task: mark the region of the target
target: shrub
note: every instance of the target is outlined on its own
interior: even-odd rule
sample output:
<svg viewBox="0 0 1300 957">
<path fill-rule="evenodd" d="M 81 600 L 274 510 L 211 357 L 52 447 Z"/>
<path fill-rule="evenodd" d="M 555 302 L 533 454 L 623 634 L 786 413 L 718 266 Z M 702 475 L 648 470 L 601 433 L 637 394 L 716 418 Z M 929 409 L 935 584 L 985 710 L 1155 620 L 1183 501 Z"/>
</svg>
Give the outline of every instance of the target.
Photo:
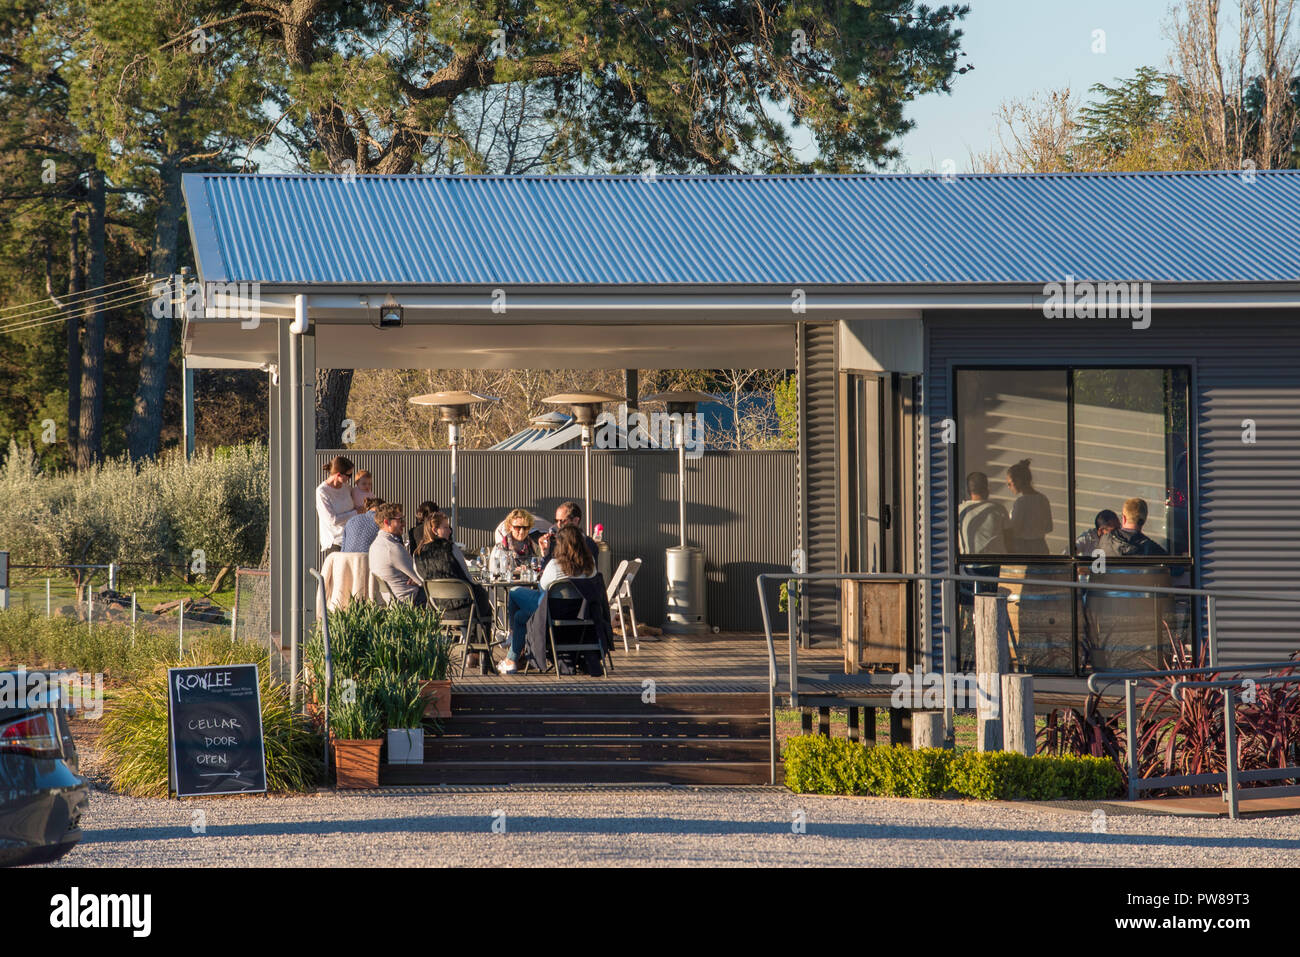
<svg viewBox="0 0 1300 957">
<path fill-rule="evenodd" d="M 136 682 L 106 708 L 100 740 L 112 764 L 110 774 L 116 788 L 134 796 L 165 797 L 168 789 L 167 666 L 160 663 L 151 673 Z M 274 791 L 300 791 L 314 788 L 322 777 L 321 740 L 305 717 L 293 714 L 286 687 L 272 683 L 266 659 L 255 646 L 244 645 L 215 653 L 209 648 L 195 648 L 179 665 L 188 666 L 258 663 L 268 789 Z"/>
<path fill-rule="evenodd" d="M 12 443 L 0 470 L 0 547 L 9 550 L 14 564 L 128 564 L 140 565 L 189 564 L 194 549 L 204 549 L 208 581 L 224 566 L 260 563 L 267 536 L 269 500 L 268 453 L 263 445 L 234 447 L 217 453 L 202 451 L 189 460 L 178 450 L 151 461 L 132 463 L 123 456 L 79 471 L 45 472 L 37 468 L 35 454 Z"/>
<path fill-rule="evenodd" d="M 950 794 L 982 800 L 1046 800 L 1059 799 L 1096 800 L 1120 794 L 1123 786 L 1122 777 L 1112 762 L 1103 758 L 1037 756 L 1032 758 L 1009 752 L 953 752 L 940 749 L 911 749 L 900 745 L 868 747 L 849 740 L 810 735 L 792 739 L 785 749 L 786 785 L 796 793 L 844 794 L 923 798 L 936 798 Z"/>
</svg>

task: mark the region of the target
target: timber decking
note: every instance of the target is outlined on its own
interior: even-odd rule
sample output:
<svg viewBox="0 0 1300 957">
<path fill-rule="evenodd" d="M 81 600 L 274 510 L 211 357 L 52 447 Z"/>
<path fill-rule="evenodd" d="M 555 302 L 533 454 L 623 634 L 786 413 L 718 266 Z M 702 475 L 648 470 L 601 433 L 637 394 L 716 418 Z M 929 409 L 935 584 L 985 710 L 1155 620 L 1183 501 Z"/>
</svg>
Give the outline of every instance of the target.
<svg viewBox="0 0 1300 957">
<path fill-rule="evenodd" d="M 763 636 L 726 634 L 643 639 L 639 650 L 624 651 L 620 639 L 613 655 L 614 668 L 608 677 L 520 674 L 507 676 L 470 674 L 453 677 L 452 717 L 442 722 L 441 734 L 426 733 L 424 763 L 417 765 L 381 765 L 381 784 L 388 786 L 642 783 L 718 785 L 770 783 L 769 657 Z M 888 707 L 894 690 L 890 674 L 843 675 L 843 654 L 838 646 L 828 643 L 798 650 L 800 707 Z M 1082 678 L 1035 678 L 1036 710 L 1081 705 L 1087 693 Z M 789 639 L 777 638 L 778 706 L 789 705 Z M 906 738 L 907 713 L 891 708 L 896 737 Z M 874 723 L 869 721 L 868 738 L 874 738 Z M 962 699 L 958 707 L 975 706 Z"/>
</svg>

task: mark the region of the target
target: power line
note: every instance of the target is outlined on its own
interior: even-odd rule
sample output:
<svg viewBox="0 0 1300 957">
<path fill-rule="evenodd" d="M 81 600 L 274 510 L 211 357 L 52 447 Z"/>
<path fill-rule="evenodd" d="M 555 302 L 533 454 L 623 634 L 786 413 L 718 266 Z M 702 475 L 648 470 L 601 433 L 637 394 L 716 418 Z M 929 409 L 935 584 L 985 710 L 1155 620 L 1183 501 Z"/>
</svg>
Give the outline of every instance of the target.
<svg viewBox="0 0 1300 957">
<path fill-rule="evenodd" d="M 68 313 L 50 318 L 39 317 L 35 318 L 21 318 L 6 326 L 0 327 L 0 334 L 8 333 L 66 321 L 69 317 Z M 139 295 L 135 294 L 129 294 L 120 299 L 106 301 L 100 304 L 102 309 L 122 308 L 151 301 L 155 298 L 152 294 Z"/>
<path fill-rule="evenodd" d="M 53 305 L 32 310 L 27 313 L 0 317 L 0 322 L 21 322 L 51 317 L 65 313 L 78 311 L 95 302 L 109 302 L 122 297 L 131 297 L 142 295 L 153 298 L 152 290 L 125 287 L 112 291 L 106 295 L 97 293 L 92 296 L 58 306 Z"/>
<path fill-rule="evenodd" d="M 62 300 L 65 305 L 77 302 L 118 286 L 134 285 L 152 277 L 148 273 L 116 281 L 67 295 Z M 0 319 L 13 318 L 3 314 L 25 310 L 40 310 L 52 307 L 49 296 L 44 299 L 19 305 L 0 307 Z"/>
</svg>

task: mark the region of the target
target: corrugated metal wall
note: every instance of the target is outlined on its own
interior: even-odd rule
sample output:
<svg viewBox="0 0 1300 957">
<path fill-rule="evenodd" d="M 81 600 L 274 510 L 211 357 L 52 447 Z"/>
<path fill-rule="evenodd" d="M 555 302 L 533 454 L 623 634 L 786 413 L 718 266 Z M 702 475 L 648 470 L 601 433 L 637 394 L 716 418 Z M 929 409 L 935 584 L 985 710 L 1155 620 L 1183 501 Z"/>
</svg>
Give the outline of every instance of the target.
<svg viewBox="0 0 1300 957">
<path fill-rule="evenodd" d="M 951 365 L 1008 364 L 1056 365 L 1105 363 L 1114 365 L 1191 366 L 1196 455 L 1193 543 L 1198 548 L 1199 585 L 1211 588 L 1270 591 L 1289 598 L 1300 594 L 1300 331 L 1291 314 L 1234 310 L 1229 313 L 1154 311 L 1150 329 L 1134 330 L 1127 321 L 998 317 L 987 314 L 927 315 L 928 369 L 925 406 L 930 426 L 930 569 L 946 570 L 950 551 L 948 447 L 941 442 L 942 420 L 951 414 Z M 1221 658 L 1226 663 L 1277 659 L 1300 649 L 1300 606 L 1256 601 L 1219 601 L 1218 618 Z M 1243 442 L 1243 421 L 1249 419 L 1255 424 L 1255 443 Z M 938 591 L 932 592 L 931 617 L 939 616 Z"/>
<path fill-rule="evenodd" d="M 839 529 L 840 521 L 837 493 L 839 462 L 839 416 L 837 355 L 838 327 L 834 322 L 819 323 L 804 322 L 799 324 L 797 357 L 800 395 L 800 428 L 801 468 L 807 469 L 801 485 L 800 544 L 806 551 L 808 573 L 835 573 L 840 571 Z M 807 586 L 808 610 L 807 626 L 812 637 L 838 642 L 840 638 L 839 621 L 839 588 L 833 584 Z"/>
<path fill-rule="evenodd" d="M 754 584 L 757 574 L 788 569 L 790 552 L 794 546 L 795 453 L 787 451 L 708 452 L 686 463 L 688 541 L 703 547 L 706 553 L 708 621 L 726 631 L 757 631 L 763 628 Z M 639 556 L 644 563 L 633 588 L 639 619 L 661 625 L 664 611 L 664 549 L 678 544 L 677 461 L 675 453 L 651 451 L 592 451 L 592 522 L 604 524 L 614 563 Z M 512 507 L 524 507 L 549 521 L 560 502 L 583 499 L 583 453 L 561 450 L 536 452 L 460 451 L 460 538 L 473 552 L 490 543 L 491 534 Z M 318 471 L 335 455 L 347 455 L 357 467 L 374 473 L 376 494 L 403 503 L 410 517 L 421 500 L 432 499 L 450 513 L 450 455 L 442 450 L 395 451 L 324 450 L 317 453 Z"/>
</svg>

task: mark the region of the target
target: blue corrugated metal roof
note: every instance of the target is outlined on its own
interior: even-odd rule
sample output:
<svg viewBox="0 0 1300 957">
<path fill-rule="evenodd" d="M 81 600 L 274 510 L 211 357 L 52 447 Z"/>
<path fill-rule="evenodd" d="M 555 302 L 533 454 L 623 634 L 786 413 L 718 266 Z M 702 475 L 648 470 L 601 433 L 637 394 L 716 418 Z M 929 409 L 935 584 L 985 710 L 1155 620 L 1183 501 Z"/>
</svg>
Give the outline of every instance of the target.
<svg viewBox="0 0 1300 957">
<path fill-rule="evenodd" d="M 1300 171 L 1259 171 L 1251 176 L 1238 172 L 1020 175 L 700 176 L 394 176 L 194 174 L 185 178 L 186 197 L 204 278 L 282 283 L 433 284 L 795 284 L 1042 283 L 1066 278 L 1166 282 L 1294 281 L 1300 278 Z"/>
</svg>

